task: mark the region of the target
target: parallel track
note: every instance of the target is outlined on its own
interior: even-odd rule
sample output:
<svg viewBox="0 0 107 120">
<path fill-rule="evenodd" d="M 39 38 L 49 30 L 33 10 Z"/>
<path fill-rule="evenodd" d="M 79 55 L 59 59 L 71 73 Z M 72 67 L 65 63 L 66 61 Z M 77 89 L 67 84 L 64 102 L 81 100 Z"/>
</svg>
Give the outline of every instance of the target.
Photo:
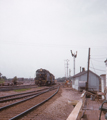
<svg viewBox="0 0 107 120">
<path fill-rule="evenodd" d="M 57 90 L 53 95 L 52 95 L 48 98 L 38 104 L 37 104 L 34 106 L 19 114 L 8 120 L 15 120 L 22 117 L 28 113 L 32 111 L 34 111 L 32 110 L 38 107 L 46 102 L 50 99 L 58 92 L 59 88 L 59 86 Z"/>
<path fill-rule="evenodd" d="M 25 97 L 32 96 L 36 94 L 38 94 L 36 93 L 47 89 L 49 88 L 45 88 L 40 90 L 35 91 L 27 92 L 16 94 L 4 96 L 0 97 L 0 103 L 13 100 L 18 99 L 24 98 Z"/>
<path fill-rule="evenodd" d="M 21 85 L 19 86 L 0 86 L 0 91 L 7 91 L 20 89 L 32 88 L 36 88 L 38 86 L 34 85 Z"/>
<path fill-rule="evenodd" d="M 42 102 L 39 103 L 35 105 L 36 98 L 35 97 L 47 92 L 48 92 L 53 89 L 54 89 L 56 88 L 52 88 L 48 90 L 46 90 L 43 92 L 41 92 L 35 95 L 24 100 L 20 101 L 16 103 L 10 104 L 12 105 L 5 106 L 1 108 L 0 107 L 1 114 L 0 112 L 0 116 L 4 117 L 2 116 L 5 114 L 8 114 L 8 111 L 12 111 L 10 112 L 14 111 L 15 108 L 15 110 L 20 108 L 17 107 L 23 106 L 24 106 L 25 102 L 25 100 L 27 105 L 25 105 L 27 107 L 26 110 L 23 110 L 25 111 L 20 113 L 18 112 L 20 111 L 16 112 L 20 114 L 16 115 L 14 115 L 16 116 L 11 118 L 11 117 L 8 119 L 12 120 L 19 119 L 17 118 L 21 117 L 35 108 L 39 106 L 54 96 L 58 91 L 58 90 L 52 95 L 47 99 L 42 101 Z M 30 104 L 30 106 L 27 104 L 31 103 L 29 104 L 34 103 L 32 107 Z M 28 102 L 33 100 L 30 99 L 34 99 L 33 102 Z M 22 105 L 19 104 L 20 102 L 21 104 Z M 23 105 L 22 103 L 23 101 Z M 16 107 L 14 107 L 15 105 Z M 5 113 L 4 112 L 5 109 Z M 12 116 L 14 116 L 13 114 Z M 6 109 L 7 108 L 9 109 Z"/>
</svg>

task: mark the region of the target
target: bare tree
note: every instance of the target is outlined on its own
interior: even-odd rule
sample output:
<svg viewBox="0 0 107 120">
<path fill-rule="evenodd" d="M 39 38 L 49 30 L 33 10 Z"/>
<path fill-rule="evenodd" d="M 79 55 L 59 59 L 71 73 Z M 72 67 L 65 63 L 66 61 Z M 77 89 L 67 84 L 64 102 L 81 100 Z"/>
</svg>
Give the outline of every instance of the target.
<svg viewBox="0 0 107 120">
<path fill-rule="evenodd" d="M 0 81 L 1 79 L 2 74 L 0 72 Z"/>
<path fill-rule="evenodd" d="M 15 86 L 17 83 L 17 76 L 15 76 L 12 81 Z"/>
</svg>

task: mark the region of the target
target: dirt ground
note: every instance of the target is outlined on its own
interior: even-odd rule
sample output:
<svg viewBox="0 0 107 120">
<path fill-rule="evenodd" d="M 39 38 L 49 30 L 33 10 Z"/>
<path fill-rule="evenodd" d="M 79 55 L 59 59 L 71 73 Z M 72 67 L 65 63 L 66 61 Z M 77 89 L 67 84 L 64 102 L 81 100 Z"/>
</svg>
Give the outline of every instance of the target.
<svg viewBox="0 0 107 120">
<path fill-rule="evenodd" d="M 69 115 L 73 109 L 73 107 L 70 103 L 69 105 L 69 101 L 74 100 L 79 100 L 81 95 L 82 94 L 70 88 L 65 88 L 61 87 L 60 90 L 57 95 L 50 100 L 50 101 L 45 104 L 40 108 L 37 111 L 39 112 L 35 113 L 34 114 L 34 115 L 32 119 L 33 120 L 66 120 Z"/>
</svg>

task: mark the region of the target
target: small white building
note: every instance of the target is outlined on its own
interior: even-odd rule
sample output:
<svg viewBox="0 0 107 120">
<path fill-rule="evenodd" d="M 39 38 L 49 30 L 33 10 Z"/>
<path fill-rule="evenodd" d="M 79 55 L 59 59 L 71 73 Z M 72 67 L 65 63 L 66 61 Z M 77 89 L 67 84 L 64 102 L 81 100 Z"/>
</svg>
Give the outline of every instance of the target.
<svg viewBox="0 0 107 120">
<path fill-rule="evenodd" d="M 81 90 L 86 88 L 87 76 L 87 71 L 83 71 L 75 75 L 71 78 L 72 82 L 72 88 L 76 89 L 77 90 L 81 91 Z M 101 89 L 100 86 L 101 85 L 100 76 L 99 76 L 93 72 L 89 70 L 89 74 L 88 89 L 90 91 L 99 91 Z"/>
</svg>

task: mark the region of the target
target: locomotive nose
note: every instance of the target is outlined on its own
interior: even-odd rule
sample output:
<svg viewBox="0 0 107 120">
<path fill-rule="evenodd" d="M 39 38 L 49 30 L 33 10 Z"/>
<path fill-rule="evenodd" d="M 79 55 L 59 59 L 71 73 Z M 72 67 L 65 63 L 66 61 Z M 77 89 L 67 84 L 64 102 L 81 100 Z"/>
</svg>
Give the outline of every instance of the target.
<svg viewBox="0 0 107 120">
<path fill-rule="evenodd" d="M 41 74 L 38 75 L 41 76 Z"/>
</svg>

